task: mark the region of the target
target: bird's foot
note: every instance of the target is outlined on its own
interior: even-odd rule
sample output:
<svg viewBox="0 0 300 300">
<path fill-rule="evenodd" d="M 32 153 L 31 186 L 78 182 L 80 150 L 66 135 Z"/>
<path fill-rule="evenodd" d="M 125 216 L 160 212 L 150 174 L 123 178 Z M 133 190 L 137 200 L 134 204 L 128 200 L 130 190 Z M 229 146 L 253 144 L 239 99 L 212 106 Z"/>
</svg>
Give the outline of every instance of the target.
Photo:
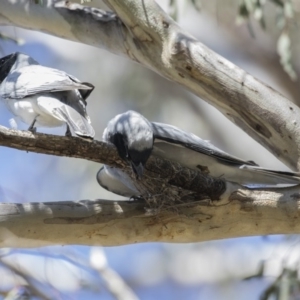
<svg viewBox="0 0 300 300">
<path fill-rule="evenodd" d="M 32 132 L 34 135 L 36 132 L 36 127 L 34 127 L 36 120 L 36 118 L 39 116 L 36 116 L 31 124 L 28 129 L 28 131 Z"/>
<path fill-rule="evenodd" d="M 31 125 L 28 129 L 28 131 L 32 132 L 34 135 L 37 131 L 36 127 L 31 127 Z"/>
<path fill-rule="evenodd" d="M 65 135 L 67 137 L 72 137 L 72 134 L 68 125 L 67 123 L 67 127 Z"/>
</svg>

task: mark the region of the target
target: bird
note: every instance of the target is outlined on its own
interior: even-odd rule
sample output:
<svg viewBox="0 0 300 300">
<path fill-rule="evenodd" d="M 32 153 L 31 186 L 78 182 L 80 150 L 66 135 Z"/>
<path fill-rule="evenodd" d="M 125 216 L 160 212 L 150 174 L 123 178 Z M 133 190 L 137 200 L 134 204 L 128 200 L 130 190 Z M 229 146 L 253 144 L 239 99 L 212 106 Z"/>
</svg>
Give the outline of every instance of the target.
<svg viewBox="0 0 300 300">
<path fill-rule="evenodd" d="M 103 133 L 103 140 L 114 145 L 117 149 L 119 156 L 130 164 L 138 180 L 143 174 L 145 165 L 150 156 L 152 155 L 178 163 L 185 167 L 200 171 L 212 177 L 219 178 L 239 184 L 248 188 L 273 187 L 280 187 L 291 186 L 300 184 L 300 173 L 271 170 L 260 167 L 252 161 L 246 161 L 231 155 L 219 149 L 209 142 L 191 133 L 188 133 L 174 126 L 166 124 L 148 121 L 145 117 L 134 111 L 129 111 L 118 115 L 108 122 L 108 124 Z M 133 179 L 120 169 L 104 166 L 98 171 L 97 176 L 98 183 L 104 188 L 116 194 L 124 196 L 140 196 Z"/>
<path fill-rule="evenodd" d="M 140 194 L 139 190 L 135 187 L 134 183 L 128 174 L 117 168 L 111 167 L 104 165 L 99 170 L 96 177 L 98 182 L 100 186 L 109 191 L 111 191 L 115 194 L 125 197 L 132 198 L 139 198 Z"/>
<path fill-rule="evenodd" d="M 36 127 L 57 127 L 66 124 L 66 136 L 71 136 L 71 131 L 80 137 L 89 139 L 93 139 L 95 133 L 88 115 L 86 111 L 87 99 L 95 87 L 89 83 L 80 81 L 75 77 L 57 69 L 46 67 L 41 65 L 31 57 L 25 54 L 19 52 L 15 52 L 0 59 L 0 98 L 11 112 L 29 126 L 28 130 L 36 133 Z"/>
</svg>

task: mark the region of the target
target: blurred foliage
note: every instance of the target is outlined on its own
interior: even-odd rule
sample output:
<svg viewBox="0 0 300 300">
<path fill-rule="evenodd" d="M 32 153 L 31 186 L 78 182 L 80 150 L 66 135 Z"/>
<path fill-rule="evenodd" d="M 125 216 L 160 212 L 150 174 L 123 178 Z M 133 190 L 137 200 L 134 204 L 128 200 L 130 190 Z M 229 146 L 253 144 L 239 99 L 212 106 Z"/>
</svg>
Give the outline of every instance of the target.
<svg viewBox="0 0 300 300">
<path fill-rule="evenodd" d="M 283 68 L 288 75 L 289 75 L 292 80 L 297 80 L 297 75 L 292 65 L 291 60 L 292 56 L 291 49 L 291 40 L 289 35 L 287 32 L 283 31 L 280 36 L 277 42 L 277 51 L 280 57 L 280 62 Z"/>
<path fill-rule="evenodd" d="M 169 13 L 171 17 L 175 20 L 179 19 L 178 18 L 178 0 L 169 0 Z M 201 1 L 199 0 L 187 0 L 186 2 L 185 0 L 185 5 L 187 5 L 191 4 L 196 10 L 200 12 L 201 10 Z"/>
<path fill-rule="evenodd" d="M 236 22 L 238 25 L 242 24 L 246 22 L 250 22 L 250 17 L 253 16 L 253 18 L 259 22 L 261 26 L 264 30 L 266 29 L 266 25 L 264 17 L 263 9 L 265 4 L 265 0 L 242 0 L 239 6 L 239 10 Z M 251 30 L 250 32 L 252 36 L 253 35 Z"/>
<path fill-rule="evenodd" d="M 280 57 L 280 62 L 284 70 L 294 82 L 297 80 L 297 75 L 293 67 L 291 59 L 292 57 L 292 52 L 291 48 L 292 44 L 291 38 L 289 33 L 290 27 L 296 23 L 294 16 L 295 14 L 294 8 L 292 0 L 238 0 L 240 1 L 236 19 L 237 26 L 246 23 L 251 36 L 255 37 L 254 31 L 251 25 L 251 18 L 258 22 L 263 30 L 267 30 L 266 25 L 264 8 L 267 2 L 271 3 L 276 6 L 278 12 L 275 17 L 276 21 L 276 26 L 280 32 L 281 32 L 277 41 L 277 52 Z M 169 13 L 176 21 L 178 18 L 178 4 L 179 0 L 169 0 Z M 201 0 L 189 0 L 184 2 L 184 5 L 190 5 L 198 11 L 201 12 Z M 35 3 L 43 6 L 44 0 L 32 0 Z M 80 0 L 81 4 L 92 2 L 92 0 Z M 0 33 L 0 39 L 4 39 L 3 38 Z"/>
<path fill-rule="evenodd" d="M 10 41 L 18 45 L 22 45 L 24 42 L 24 40 L 23 39 L 15 38 L 11 36 L 5 34 L 1 32 L 0 33 L 0 40 L 6 41 Z"/>
<path fill-rule="evenodd" d="M 259 23 L 263 30 L 267 30 L 265 16 L 266 12 L 264 10 L 266 4 L 271 3 L 276 7 L 277 13 L 275 16 L 275 22 L 277 29 L 280 33 L 277 42 L 277 52 L 280 57 L 280 62 L 284 70 L 293 81 L 297 80 L 297 75 L 292 65 L 292 51 L 291 49 L 292 43 L 290 35 L 290 27 L 296 24 L 295 16 L 295 12 L 292 0 L 239 0 L 238 10 L 236 20 L 237 25 L 247 24 L 250 35 L 255 39 L 255 34 L 251 23 L 251 19 Z M 179 0 L 169 0 L 170 15 L 176 20 L 178 16 L 178 12 Z M 185 4 L 191 4 L 197 11 L 201 10 L 201 0 L 188 0 Z"/>
<path fill-rule="evenodd" d="M 284 2 L 280 0 L 241 0 L 239 7 L 238 15 L 236 21 L 238 25 L 242 24 L 247 22 L 249 30 L 251 35 L 254 36 L 254 33 L 251 26 L 250 19 L 251 17 L 258 22 L 263 30 L 266 30 L 266 25 L 264 11 L 264 7 L 267 1 L 271 2 L 277 7 L 278 13 L 276 17 L 276 26 L 281 33 L 278 39 L 277 44 L 277 51 L 280 57 L 280 62 L 285 72 L 289 75 L 292 80 L 296 80 L 297 78 L 296 72 L 294 70 L 291 61 L 292 54 L 291 49 L 291 39 L 289 33 L 289 28 L 294 20 L 294 9 L 293 4 L 291 0 L 287 0 Z"/>
<path fill-rule="evenodd" d="M 300 299 L 300 286 L 299 271 L 296 264 L 294 268 L 289 266 L 284 266 L 279 274 L 272 283 L 263 290 L 260 297 L 260 300 L 269 300 L 273 299 L 280 300 L 289 300 L 296 299 L 294 300 Z M 256 278 L 261 279 L 264 277 L 265 267 L 267 261 L 262 261 L 260 264 L 258 269 L 256 273 L 250 276 L 244 278 L 243 280 L 250 280 Z"/>
<path fill-rule="evenodd" d="M 24 286 L 20 285 L 13 288 L 4 295 L 5 296 L 4 300 L 27 300 L 32 299 L 35 295 L 30 293 L 28 289 Z"/>
<path fill-rule="evenodd" d="M 300 293 L 300 282 L 298 274 L 298 270 L 294 270 L 289 268 L 284 268 L 282 272 L 276 279 L 262 294 L 260 298 L 260 300 L 268 300 L 272 299 L 281 300 L 286 300 L 299 299 Z"/>
<path fill-rule="evenodd" d="M 44 4 L 44 0 L 32 0 L 32 2 L 36 4 L 43 5 Z"/>
</svg>

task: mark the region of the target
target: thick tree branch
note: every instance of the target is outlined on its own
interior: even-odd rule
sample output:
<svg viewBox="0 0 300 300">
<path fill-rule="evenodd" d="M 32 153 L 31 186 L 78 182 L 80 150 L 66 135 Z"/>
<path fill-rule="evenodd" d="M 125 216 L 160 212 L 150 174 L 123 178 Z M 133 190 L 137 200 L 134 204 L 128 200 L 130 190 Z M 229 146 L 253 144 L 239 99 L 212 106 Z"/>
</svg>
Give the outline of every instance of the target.
<svg viewBox="0 0 300 300">
<path fill-rule="evenodd" d="M 127 55 L 122 34 L 123 26 L 121 21 L 114 13 L 94 8 L 82 6 L 78 4 L 73 4 L 68 1 L 44 1 L 45 5 L 35 4 L 34 1 L 25 1 L 19 0 L 17 1 L 5 0 L 0 2 L 0 25 L 9 25 L 16 26 L 32 30 L 37 30 L 73 41 L 82 43 L 97 47 L 106 49 L 114 53 Z M 47 2 L 52 4 L 47 6 Z"/>
<path fill-rule="evenodd" d="M 267 86 L 233 64 L 209 49 L 185 32 L 152 0 L 139 1 L 131 0 L 106 0 L 135 37 L 139 46 L 138 53 L 141 53 L 142 60 L 138 59 L 142 64 L 150 67 L 160 74 L 186 87 L 205 100 L 212 104 L 227 117 L 293 169 L 300 168 L 300 135 L 299 131 L 300 109 L 273 89 Z"/>
<path fill-rule="evenodd" d="M 0 125 L 0 146 L 4 146 L 21 150 L 29 151 L 51 155 L 79 158 L 101 163 L 105 163 L 112 166 L 121 168 L 124 167 L 124 163 L 120 158 L 116 150 L 112 145 L 99 141 L 92 141 L 75 137 L 71 137 L 52 135 L 37 133 L 33 134 L 33 132 L 10 129 Z"/>
<path fill-rule="evenodd" d="M 110 13 L 104 13 L 97 9 L 88 8 L 65 1 L 54 2 L 52 6 L 44 7 L 31 2 L 3 0 L 0 4 L 0 25 L 13 25 L 34 30 L 38 30 L 76 41 L 103 48 L 120 55 L 124 55 L 133 60 L 182 85 L 213 105 L 226 116 L 293 169 L 300 169 L 300 109 L 281 95 L 212 51 L 185 32 L 152 0 L 106 0 L 107 4 L 117 13 L 117 17 Z"/>
<path fill-rule="evenodd" d="M 201 202 L 161 210 L 159 215 L 152 215 L 146 212 L 143 204 L 131 203 L 122 201 L 116 202 L 102 200 L 92 201 L 33 203 L 22 204 L 0 203 L 0 247 L 36 247 L 54 244 L 76 244 L 114 246 L 142 242 L 172 242 L 177 243 L 206 241 L 210 240 L 253 235 L 300 233 L 300 224 L 299 220 L 300 212 L 300 200 L 299 188 L 287 190 L 283 189 L 276 191 L 258 191 L 240 190 L 232 193 L 227 204 L 219 205 L 209 202 Z"/>
<path fill-rule="evenodd" d="M 160 159 L 152 156 L 147 163 L 145 177 L 141 182 L 143 187 L 150 188 L 150 192 L 158 194 L 158 198 L 149 197 L 149 203 L 99 200 L 95 201 L 31 203 L 20 204 L 0 203 L 0 247 L 35 247 L 53 244 L 71 244 L 104 245 L 109 246 L 140 242 L 158 241 L 165 242 L 192 242 L 251 235 L 290 233 L 300 233 L 299 215 L 300 199 L 299 187 L 267 190 L 248 190 L 237 185 L 208 177 L 199 172 L 187 169 L 175 163 Z M 91 142 L 75 137 L 62 137 L 7 129 L 0 126 L 0 145 L 41 153 L 81 158 L 104 163 L 127 170 L 127 165 L 119 159 L 117 152 L 114 147 L 105 143 L 96 141 Z"/>
</svg>

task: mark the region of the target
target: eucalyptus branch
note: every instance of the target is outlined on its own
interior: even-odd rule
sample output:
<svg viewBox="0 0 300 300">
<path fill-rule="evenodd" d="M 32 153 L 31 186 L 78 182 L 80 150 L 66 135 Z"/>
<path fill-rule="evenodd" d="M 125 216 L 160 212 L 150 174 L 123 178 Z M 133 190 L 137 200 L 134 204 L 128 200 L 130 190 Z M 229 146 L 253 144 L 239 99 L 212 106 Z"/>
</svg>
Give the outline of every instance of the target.
<svg viewBox="0 0 300 300">
<path fill-rule="evenodd" d="M 227 203 L 201 201 L 161 210 L 159 214 L 152 214 L 147 211 L 143 203 L 99 200 L 94 201 L 84 200 L 77 202 L 65 201 L 61 202 L 31 203 L 18 204 L 10 203 L 0 203 L 0 247 L 37 247 L 55 244 L 75 244 L 113 246 L 144 242 L 161 242 L 188 243 L 243 236 L 277 234 L 298 234 L 300 230 L 299 214 L 300 200 L 299 187 L 298 188 L 263 191 L 252 191 L 241 189 L 227 196 Z"/>
<path fill-rule="evenodd" d="M 66 1 L 50 1 L 48 6 L 37 5 L 31 2 L 3 0 L 0 4 L 0 24 L 17 26 L 33 30 L 42 31 L 71 40 L 95 46 L 126 57 L 185 87 L 201 98 L 213 105 L 227 117 L 275 155 L 292 169 L 300 169 L 300 109 L 280 94 L 211 50 L 197 40 L 182 29 L 152 0 L 106 0 L 107 5 L 115 12 L 107 12 L 94 8 L 86 7 Z"/>
</svg>

